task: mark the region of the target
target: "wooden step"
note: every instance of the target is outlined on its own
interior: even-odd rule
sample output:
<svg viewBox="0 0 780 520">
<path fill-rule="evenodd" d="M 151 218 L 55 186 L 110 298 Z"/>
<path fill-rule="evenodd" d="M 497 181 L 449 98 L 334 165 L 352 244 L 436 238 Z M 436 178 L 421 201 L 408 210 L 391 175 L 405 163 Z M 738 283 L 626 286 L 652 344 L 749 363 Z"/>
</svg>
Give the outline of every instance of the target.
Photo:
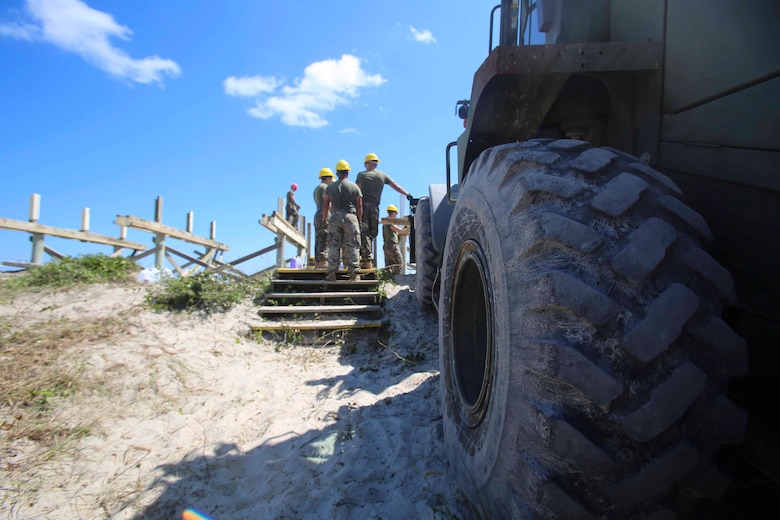
<svg viewBox="0 0 780 520">
<path fill-rule="evenodd" d="M 282 268 L 275 271 L 275 280 L 323 280 L 329 272 L 327 269 L 310 269 L 288 268 Z M 371 269 L 361 269 L 357 272 L 365 279 L 377 281 L 377 269 L 373 268 Z M 349 272 L 344 269 L 337 270 L 337 277 L 347 280 L 349 276 Z"/>
<path fill-rule="evenodd" d="M 312 306 L 262 306 L 258 307 L 259 314 L 292 314 L 315 313 L 341 313 L 364 312 L 380 312 L 382 307 L 379 305 L 334 305 Z"/>
<path fill-rule="evenodd" d="M 276 270 L 277 275 L 293 276 L 313 274 L 326 274 L 330 271 L 326 269 L 306 268 L 280 268 Z M 375 267 L 370 269 L 360 269 L 359 272 L 366 274 L 376 274 L 378 270 Z M 340 269 L 336 272 L 343 273 L 347 273 L 347 269 Z"/>
<path fill-rule="evenodd" d="M 290 299 L 299 298 L 303 299 L 308 298 L 348 298 L 371 297 L 378 297 L 380 293 L 373 291 L 344 291 L 340 292 L 277 292 L 265 293 L 264 296 L 267 299 Z"/>
<path fill-rule="evenodd" d="M 344 280 L 331 281 L 321 280 L 300 280 L 274 279 L 270 282 L 275 286 L 315 286 L 349 288 L 373 287 L 378 286 L 379 282 L 378 280 L 358 280 L 354 281 Z"/>
<path fill-rule="evenodd" d="M 382 320 L 343 319 L 341 320 L 310 320 L 302 321 L 298 320 L 284 321 L 270 321 L 260 324 L 251 325 L 250 329 L 257 332 L 268 331 L 293 330 L 307 331 L 324 330 L 348 330 L 378 328 L 382 326 Z"/>
</svg>

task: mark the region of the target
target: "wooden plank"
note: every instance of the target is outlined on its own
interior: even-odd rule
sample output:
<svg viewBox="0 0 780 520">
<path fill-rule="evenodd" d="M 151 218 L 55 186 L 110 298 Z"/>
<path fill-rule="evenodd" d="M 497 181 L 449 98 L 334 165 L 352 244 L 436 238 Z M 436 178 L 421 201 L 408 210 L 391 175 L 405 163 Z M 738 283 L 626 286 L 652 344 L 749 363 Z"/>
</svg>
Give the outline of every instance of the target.
<svg viewBox="0 0 780 520">
<path fill-rule="evenodd" d="M 381 320 L 369 321 L 352 321 L 338 320 L 332 321 L 329 320 L 325 321 L 285 322 L 269 322 L 258 325 L 251 325 L 250 330 L 257 331 L 304 330 L 325 330 L 358 329 L 379 328 L 383 325 Z"/>
<path fill-rule="evenodd" d="M 61 259 L 65 257 L 65 255 L 47 246 L 44 246 L 44 251 L 52 257 L 57 259 Z"/>
<path fill-rule="evenodd" d="M 277 244 L 272 245 L 265 248 L 232 261 L 227 264 L 234 266 L 239 264 L 277 249 Z"/>
<path fill-rule="evenodd" d="M 197 265 L 208 269 L 214 267 L 214 265 L 209 264 L 205 262 L 201 259 L 197 259 L 168 246 L 166 248 L 167 251 L 175 254 L 178 256 L 187 260 L 191 263 L 197 264 Z"/>
<path fill-rule="evenodd" d="M 381 218 L 379 222 L 380 225 L 391 224 L 402 226 L 410 226 L 410 216 L 405 216 L 403 217 L 398 217 L 394 218 L 386 217 Z"/>
<path fill-rule="evenodd" d="M 358 280 L 354 281 L 344 280 L 338 280 L 334 282 L 316 279 L 308 280 L 296 280 L 274 279 L 270 281 L 277 285 L 288 285 L 293 286 L 306 285 L 310 286 L 314 285 L 332 287 L 350 287 L 352 288 L 378 286 L 379 282 L 378 280 Z"/>
<path fill-rule="evenodd" d="M 155 253 L 157 249 L 158 248 L 155 248 L 150 250 L 144 251 L 144 252 L 137 255 L 134 255 L 130 258 L 134 261 L 137 262 L 142 259 Z"/>
<path fill-rule="evenodd" d="M 213 272 L 228 275 L 244 278 L 249 276 L 236 268 L 232 265 L 228 263 L 224 263 L 216 259 L 212 259 L 212 267 L 214 268 Z M 200 254 L 197 251 L 196 254 Z"/>
<path fill-rule="evenodd" d="M 313 313 L 335 313 L 339 312 L 343 313 L 360 312 L 377 312 L 381 311 L 381 306 L 377 305 L 328 305 L 324 306 L 261 306 L 257 308 L 260 314 L 290 314 Z"/>
<path fill-rule="evenodd" d="M 314 268 L 310 269 L 292 268 L 285 267 L 283 268 L 278 268 L 277 273 L 281 275 L 284 274 L 295 275 L 318 274 L 327 274 L 328 270 L 325 268 Z M 359 269 L 359 274 L 376 274 L 378 270 L 377 268 L 371 268 L 367 269 Z M 346 269 L 340 269 L 336 272 L 346 275 L 349 273 Z"/>
<path fill-rule="evenodd" d="M 303 236 L 297 228 L 293 226 L 286 220 L 282 214 L 277 211 L 273 212 L 274 223 L 277 228 L 281 228 L 286 230 L 285 234 L 290 235 L 297 236 L 303 238 Z M 304 246 L 305 244 L 305 238 L 304 240 Z"/>
<path fill-rule="evenodd" d="M 213 240 L 209 239 L 163 224 L 131 216 L 124 216 L 118 215 L 113 223 L 120 226 L 131 227 L 137 229 L 167 236 L 175 239 L 210 247 L 223 251 L 229 250 L 228 246 Z"/>
<path fill-rule="evenodd" d="M 60 228 L 23 221 L 4 218 L 0 218 L 0 228 L 18 231 L 22 231 L 34 234 L 39 234 L 108 245 L 138 250 L 146 250 L 146 246 L 139 243 L 117 238 L 88 231 L 80 231 L 64 228 Z"/>
<path fill-rule="evenodd" d="M 261 219 L 257 222 L 259 223 L 270 231 L 275 234 L 279 234 L 280 232 L 278 228 L 272 223 L 270 218 L 264 214 L 263 214 Z"/>
<path fill-rule="evenodd" d="M 372 297 L 379 296 L 379 293 L 375 291 L 343 291 L 341 292 L 277 292 L 265 293 L 263 297 L 268 298 L 291 299 L 298 298 L 344 298 L 367 297 Z"/>
<path fill-rule="evenodd" d="M 165 257 L 174 267 L 176 271 L 180 276 L 184 276 L 185 275 L 181 268 L 170 254 L 168 249 L 166 249 L 165 253 Z"/>
<path fill-rule="evenodd" d="M 35 267 L 39 267 L 44 264 L 37 264 L 26 262 L 3 261 L 2 264 L 8 266 L 13 267 L 30 268 Z"/>
<path fill-rule="evenodd" d="M 296 246 L 306 249 L 307 245 L 305 237 L 295 228 L 291 225 L 278 213 L 276 211 L 270 216 L 263 214 L 259 222 L 262 225 L 274 233 L 284 235 L 285 238 Z"/>
</svg>

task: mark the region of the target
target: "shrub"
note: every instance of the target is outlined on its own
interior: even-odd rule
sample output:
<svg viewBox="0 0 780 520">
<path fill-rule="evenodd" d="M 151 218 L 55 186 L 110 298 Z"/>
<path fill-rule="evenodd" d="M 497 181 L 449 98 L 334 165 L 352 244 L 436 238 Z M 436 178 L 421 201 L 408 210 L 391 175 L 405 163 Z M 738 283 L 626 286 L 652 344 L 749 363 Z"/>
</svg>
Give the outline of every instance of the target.
<svg viewBox="0 0 780 520">
<path fill-rule="evenodd" d="M 78 257 L 65 257 L 37 267 L 32 267 L 24 274 L 6 282 L 8 287 L 50 287 L 57 288 L 80 284 L 95 283 L 120 283 L 129 281 L 140 268 L 135 262 L 123 257 L 112 257 L 101 254 L 95 255 L 85 255 Z"/>
<path fill-rule="evenodd" d="M 268 285 L 268 280 L 238 279 L 211 272 L 205 271 L 190 276 L 165 278 L 152 290 L 146 295 L 147 302 L 154 308 L 160 310 L 174 310 L 197 309 L 209 312 L 227 310 L 247 297 L 255 297 L 264 292 Z"/>
</svg>

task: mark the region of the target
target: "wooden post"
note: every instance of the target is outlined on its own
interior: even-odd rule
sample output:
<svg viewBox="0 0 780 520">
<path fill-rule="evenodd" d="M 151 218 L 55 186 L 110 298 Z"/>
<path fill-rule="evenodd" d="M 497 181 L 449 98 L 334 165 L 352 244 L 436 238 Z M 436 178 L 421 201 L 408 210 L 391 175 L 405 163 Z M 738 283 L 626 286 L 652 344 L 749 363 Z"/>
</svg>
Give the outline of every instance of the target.
<svg viewBox="0 0 780 520">
<path fill-rule="evenodd" d="M 410 235 L 405 235 L 400 237 L 400 249 L 402 260 L 402 265 L 401 274 L 406 274 L 407 266 L 407 237 Z"/>
<path fill-rule="evenodd" d="M 158 270 L 162 271 L 166 255 L 165 242 L 165 235 L 161 233 L 157 233 L 154 238 L 154 242 L 156 246 L 155 257 L 155 266 Z M 158 195 L 155 205 L 155 222 L 162 223 L 163 213 L 163 198 Z"/>
<path fill-rule="evenodd" d="M 127 236 L 127 227 L 125 226 L 120 226 L 120 233 L 119 238 L 123 240 L 125 240 Z M 112 256 L 116 256 L 120 254 L 123 249 L 122 247 L 118 246 L 113 246 L 113 252 Z"/>
<path fill-rule="evenodd" d="M 298 232 L 305 236 L 306 222 L 306 218 L 303 216 L 299 217 L 300 221 L 297 228 Z M 297 249 L 297 255 L 299 258 L 303 256 L 304 250 L 300 245 Z M 308 248 L 308 243 L 307 246 Z"/>
<path fill-rule="evenodd" d="M 31 237 L 32 249 L 31 264 L 41 265 L 42 263 L 45 245 L 44 244 L 44 235 L 40 233 L 33 233 Z M 40 194 L 32 194 L 30 201 L 30 208 L 29 221 L 32 223 L 38 223 L 40 212 Z"/>
<path fill-rule="evenodd" d="M 307 223 L 307 252 L 305 261 L 306 263 L 306 268 L 309 268 L 309 259 L 312 255 L 312 223 Z M 313 261 L 316 266 L 316 256 Z"/>
<path fill-rule="evenodd" d="M 283 268 L 285 262 L 284 253 L 284 249 L 285 241 L 284 236 L 280 233 L 278 233 L 275 239 L 275 243 L 277 246 L 277 257 L 276 264 L 277 268 Z"/>
<path fill-rule="evenodd" d="M 82 211 L 81 230 L 85 232 L 89 231 L 90 221 L 90 209 L 85 207 Z"/>
<path fill-rule="evenodd" d="M 37 223 L 39 219 L 40 211 L 40 194 L 32 194 L 30 199 L 29 218 L 29 222 L 33 223 Z"/>
<path fill-rule="evenodd" d="M 211 220 L 210 227 L 210 240 L 216 240 L 216 222 Z M 213 247 L 207 255 L 206 263 L 213 266 L 213 262 L 214 256 L 217 252 Z"/>
<path fill-rule="evenodd" d="M 191 210 L 187 215 L 186 231 L 191 234 L 193 230 L 193 213 Z"/>
</svg>

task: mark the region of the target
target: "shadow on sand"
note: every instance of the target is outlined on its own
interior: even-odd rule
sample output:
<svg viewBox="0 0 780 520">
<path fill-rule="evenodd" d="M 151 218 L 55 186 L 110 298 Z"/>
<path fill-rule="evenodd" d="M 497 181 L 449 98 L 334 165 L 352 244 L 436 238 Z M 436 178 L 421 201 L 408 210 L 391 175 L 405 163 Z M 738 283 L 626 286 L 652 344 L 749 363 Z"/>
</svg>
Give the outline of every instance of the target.
<svg viewBox="0 0 780 520">
<path fill-rule="evenodd" d="M 318 400 L 339 398 L 340 406 L 321 417 L 323 428 L 292 431 L 265 441 L 244 453 L 235 444 L 225 443 L 209 446 L 209 456 L 187 456 L 176 463 L 159 466 L 160 476 L 140 496 L 151 494 L 159 497 L 150 505 L 130 504 L 114 518 L 132 518 L 136 520 L 178 520 L 186 507 L 194 507 L 217 520 L 263 519 L 380 518 L 473 518 L 472 513 L 452 480 L 442 442 L 436 318 L 430 315 L 412 325 L 392 315 L 399 310 L 389 307 L 386 311 L 391 328 L 377 335 L 357 338 L 341 346 L 340 362 L 353 368 L 345 375 L 301 382 L 319 388 Z M 403 385 L 405 392 L 389 392 L 387 397 L 380 396 L 395 385 Z M 373 394 L 370 405 L 357 404 L 360 396 L 365 403 L 366 392 Z M 414 295 L 396 295 L 406 299 Z"/>
</svg>

